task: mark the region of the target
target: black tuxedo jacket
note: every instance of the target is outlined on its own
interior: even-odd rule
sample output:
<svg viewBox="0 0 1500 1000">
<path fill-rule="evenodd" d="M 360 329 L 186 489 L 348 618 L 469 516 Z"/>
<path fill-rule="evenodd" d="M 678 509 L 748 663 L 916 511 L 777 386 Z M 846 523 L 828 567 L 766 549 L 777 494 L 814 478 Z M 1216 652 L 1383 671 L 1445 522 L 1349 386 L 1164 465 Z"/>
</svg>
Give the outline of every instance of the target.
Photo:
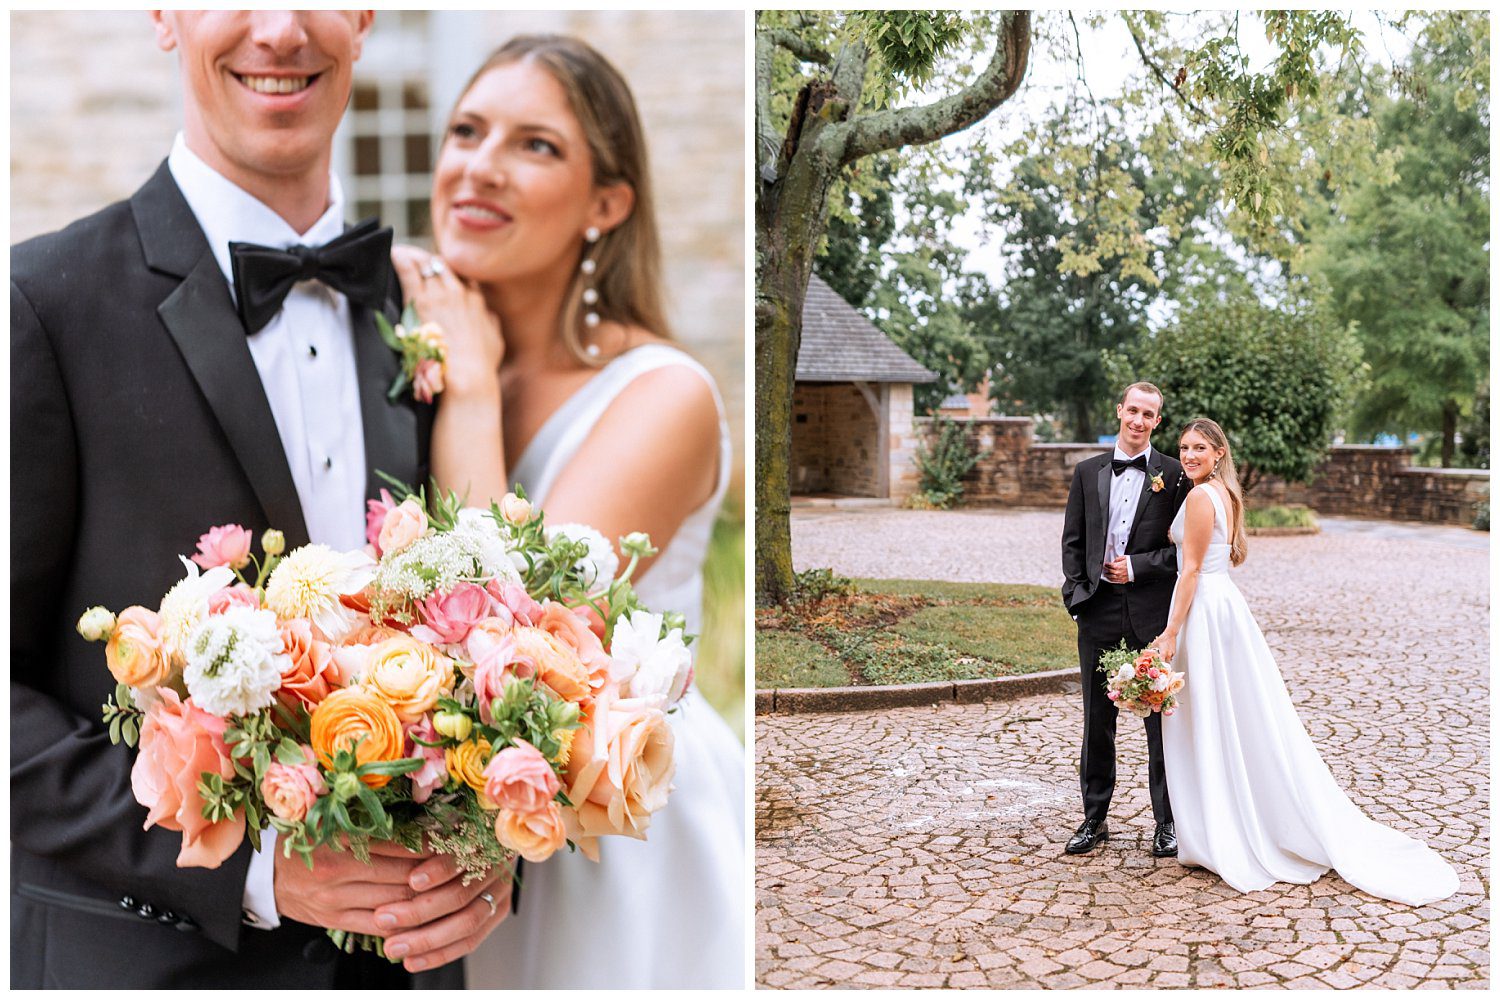
<svg viewBox="0 0 1500 1000">
<path fill-rule="evenodd" d="M 11 248 L 12 631 L 11 690 L 12 986 L 329 985 L 333 978 L 332 950 L 319 947 L 322 931 L 287 921 L 273 933 L 242 927 L 241 901 L 250 854 L 248 843 L 216 870 L 176 867 L 181 834 L 143 827 L 145 812 L 130 792 L 131 751 L 109 744 L 99 708 L 113 687 L 100 646 L 84 642 L 73 629 L 84 608 L 155 604 L 183 571 L 176 555 L 193 552 L 198 535 L 217 523 L 237 522 L 258 535 L 269 526 L 284 531 L 289 549 L 308 541 L 300 505 L 273 418 L 226 281 L 188 205 L 164 165 L 134 196 L 64 229 Z M 378 469 L 413 484 L 426 480 L 431 407 L 385 397 L 400 362 L 379 338 L 371 311 L 351 306 L 370 496 L 379 489 Z"/>
<path fill-rule="evenodd" d="M 1190 487 L 1178 461 L 1153 449 L 1125 553 L 1131 557 L 1135 581 L 1126 587 L 1128 613 L 1138 632 L 1156 634 L 1165 624 L 1177 575 L 1175 548 L 1167 537 L 1168 530 Z M 1067 501 L 1062 542 L 1062 557 L 1065 580 L 1061 592 L 1068 610 L 1083 623 L 1087 623 L 1091 600 L 1100 590 L 1106 540 L 1106 528 L 1113 472 L 1111 450 L 1076 465 Z M 1160 475 L 1165 486 L 1159 491 L 1151 490 L 1151 476 Z"/>
</svg>

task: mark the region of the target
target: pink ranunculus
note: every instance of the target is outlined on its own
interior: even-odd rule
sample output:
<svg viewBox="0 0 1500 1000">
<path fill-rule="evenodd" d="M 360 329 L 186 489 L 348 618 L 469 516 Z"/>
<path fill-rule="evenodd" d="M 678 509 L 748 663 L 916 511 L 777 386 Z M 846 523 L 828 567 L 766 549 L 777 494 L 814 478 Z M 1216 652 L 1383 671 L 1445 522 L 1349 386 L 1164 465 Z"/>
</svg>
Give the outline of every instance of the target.
<svg viewBox="0 0 1500 1000">
<path fill-rule="evenodd" d="M 227 566 L 239 570 L 249 564 L 252 535 L 248 530 L 238 525 L 228 524 L 212 528 L 200 537 L 197 544 L 197 553 L 190 558 L 205 570 L 221 566 Z"/>
<path fill-rule="evenodd" d="M 513 636 L 507 635 L 494 642 L 480 647 L 481 652 L 474 660 L 473 683 L 482 721 L 487 725 L 493 723 L 493 715 L 490 709 L 491 701 L 503 694 L 507 678 L 514 677 L 524 680 L 535 676 L 537 669 L 536 663 L 531 659 L 517 655 L 517 645 Z"/>
<path fill-rule="evenodd" d="M 378 539 L 378 546 L 383 554 L 399 551 L 426 534 L 429 525 L 427 516 L 420 502 L 415 497 L 409 497 L 388 513 L 381 527 Z"/>
<path fill-rule="evenodd" d="M 439 743 L 441 738 L 434 728 L 430 717 L 425 716 L 416 722 L 406 726 L 407 742 L 404 753 L 406 757 L 418 757 L 424 760 L 423 766 L 408 775 L 412 784 L 412 800 L 418 804 L 424 804 L 433 793 L 444 785 L 448 777 L 444 749 L 439 746 L 426 746 L 411 737 L 416 737 L 427 743 Z"/>
<path fill-rule="evenodd" d="M 290 765 L 274 760 L 268 767 L 262 781 L 261 790 L 266 804 L 275 816 L 288 822 L 301 822 L 320 795 L 326 793 L 327 787 L 319 771 L 311 748 L 303 745 L 303 763 Z"/>
<path fill-rule="evenodd" d="M 381 531 L 387 516 L 396 505 L 394 499 L 387 490 L 381 489 L 379 499 L 367 500 L 366 530 L 366 540 L 375 550 L 375 557 L 382 555 L 379 540 Z"/>
<path fill-rule="evenodd" d="M 332 646 L 315 636 L 312 624 L 304 619 L 292 619 L 278 623 L 288 661 L 282 672 L 281 685 L 277 693 L 279 698 L 288 705 L 300 704 L 310 712 L 337 687 L 342 686 L 339 668 L 334 662 Z"/>
<path fill-rule="evenodd" d="M 430 403 L 444 388 L 444 373 L 442 363 L 434 359 L 424 359 L 418 363 L 413 380 L 413 396 L 419 403 Z"/>
<path fill-rule="evenodd" d="M 198 784 L 203 772 L 216 773 L 227 780 L 235 774 L 223 737 L 227 722 L 179 699 L 174 690 L 164 687 L 158 689 L 160 696 L 147 710 L 140 734 L 139 751 L 131 775 L 134 797 L 149 810 L 145 827 L 158 826 L 184 834 L 177 862 L 178 867 L 216 868 L 235 852 L 245 835 L 245 816 L 240 809 L 229 819 L 211 823 L 203 816 Z"/>
<path fill-rule="evenodd" d="M 591 628 L 588 619 L 576 609 L 571 609 L 551 601 L 544 605 L 536 626 L 573 651 L 588 672 L 590 686 L 593 691 L 599 691 L 609 679 L 612 663 L 601 642 Z"/>
<path fill-rule="evenodd" d="M 491 616 L 494 602 L 489 593 L 473 583 L 459 582 L 448 593 L 435 593 L 419 604 L 423 624 L 434 633 L 439 643 L 462 643 L 475 625 L 482 620 Z"/>
<path fill-rule="evenodd" d="M 560 789 L 560 782 L 552 767 L 537 749 L 524 740 L 516 739 L 513 745 L 496 753 L 485 767 L 483 773 L 486 779 L 485 792 L 499 807 L 522 813 L 535 812 L 546 808 Z"/>
<path fill-rule="evenodd" d="M 230 586 L 222 588 L 209 597 L 209 613 L 214 616 L 235 607 L 247 607 L 253 609 L 260 609 L 260 599 L 254 590 L 242 582 Z"/>
<path fill-rule="evenodd" d="M 540 620 L 543 612 L 542 606 L 533 600 L 523 587 L 515 583 L 502 583 L 497 579 L 491 579 L 484 588 L 497 602 L 508 610 L 520 625 L 533 626 Z"/>
</svg>

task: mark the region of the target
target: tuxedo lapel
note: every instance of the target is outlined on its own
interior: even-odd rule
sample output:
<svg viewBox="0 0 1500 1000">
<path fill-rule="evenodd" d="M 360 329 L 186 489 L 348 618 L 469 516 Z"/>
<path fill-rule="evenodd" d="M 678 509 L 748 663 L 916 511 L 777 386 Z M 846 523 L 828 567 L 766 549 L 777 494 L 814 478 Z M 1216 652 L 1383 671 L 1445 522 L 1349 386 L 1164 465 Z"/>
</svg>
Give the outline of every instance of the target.
<svg viewBox="0 0 1500 1000">
<path fill-rule="evenodd" d="M 366 496 L 373 498 L 390 484 L 378 474 L 383 472 L 416 489 L 424 484 L 417 482 L 419 449 L 417 416 L 410 401 L 404 396 L 392 402 L 386 394 L 401 370 L 399 358 L 378 335 L 373 310 L 350 303 L 367 469 Z"/>
<path fill-rule="evenodd" d="M 1113 475 L 1113 470 L 1109 453 L 1103 456 L 1103 462 L 1097 474 L 1096 503 L 1092 515 L 1098 530 L 1098 536 L 1102 539 L 1109 523 L 1109 512 Z M 1101 557 L 1103 551 L 1101 546 Z"/>
<path fill-rule="evenodd" d="M 131 201 L 148 266 L 184 279 L 156 309 L 224 433 L 267 518 L 267 523 L 285 533 L 289 549 L 306 543 L 308 539 L 300 504 L 275 422 L 225 278 L 165 164 Z"/>
</svg>

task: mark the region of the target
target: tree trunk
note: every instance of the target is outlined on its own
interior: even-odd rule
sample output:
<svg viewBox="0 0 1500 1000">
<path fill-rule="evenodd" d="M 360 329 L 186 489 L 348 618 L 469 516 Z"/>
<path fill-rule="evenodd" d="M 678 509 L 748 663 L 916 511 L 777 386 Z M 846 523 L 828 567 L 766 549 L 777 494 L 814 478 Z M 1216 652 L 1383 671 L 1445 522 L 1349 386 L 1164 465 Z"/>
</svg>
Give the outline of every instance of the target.
<svg viewBox="0 0 1500 1000">
<path fill-rule="evenodd" d="M 1455 451 L 1459 406 L 1457 402 L 1451 399 L 1444 402 L 1442 418 L 1441 468 L 1452 468 Z"/>
</svg>

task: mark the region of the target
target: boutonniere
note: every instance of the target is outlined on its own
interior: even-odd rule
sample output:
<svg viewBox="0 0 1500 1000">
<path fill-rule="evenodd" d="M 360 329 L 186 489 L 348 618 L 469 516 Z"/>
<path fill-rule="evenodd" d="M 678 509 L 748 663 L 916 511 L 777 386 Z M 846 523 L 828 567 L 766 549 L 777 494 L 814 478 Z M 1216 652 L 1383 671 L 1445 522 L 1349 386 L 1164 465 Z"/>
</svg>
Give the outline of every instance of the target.
<svg viewBox="0 0 1500 1000">
<path fill-rule="evenodd" d="M 401 359 L 402 368 L 388 392 L 388 399 L 394 400 L 409 387 L 417 402 L 430 403 L 444 388 L 445 360 L 446 356 L 444 332 L 436 323 L 421 323 L 412 305 L 408 303 L 397 325 L 391 324 L 383 314 L 376 312 L 375 319 L 382 339 Z"/>
<path fill-rule="evenodd" d="M 1153 493 L 1162 491 L 1165 485 L 1163 476 L 1160 470 L 1156 470 L 1151 473 L 1150 478 L 1151 490 Z"/>
</svg>

